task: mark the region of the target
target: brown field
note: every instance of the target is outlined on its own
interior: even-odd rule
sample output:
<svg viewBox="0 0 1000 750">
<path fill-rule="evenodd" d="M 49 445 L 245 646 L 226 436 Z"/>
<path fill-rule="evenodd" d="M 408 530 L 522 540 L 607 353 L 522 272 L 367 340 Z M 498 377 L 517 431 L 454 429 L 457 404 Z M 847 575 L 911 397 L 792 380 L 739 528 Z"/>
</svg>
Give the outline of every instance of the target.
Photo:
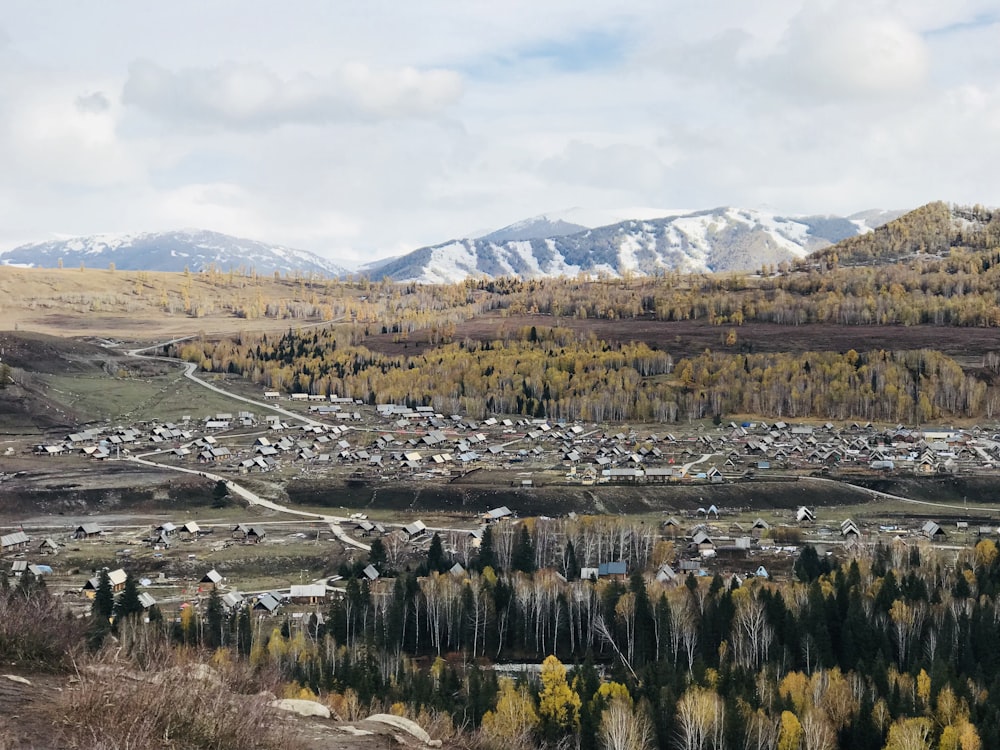
<svg viewBox="0 0 1000 750">
<path fill-rule="evenodd" d="M 157 341 L 199 332 L 230 334 L 249 329 L 260 331 L 283 330 L 319 319 L 259 318 L 250 320 L 235 315 L 224 306 L 236 300 L 249 300 L 258 296 L 267 301 L 300 302 L 314 290 L 323 291 L 326 282 L 301 282 L 291 279 L 267 277 L 254 278 L 226 273 L 216 275 L 86 269 L 29 269 L 0 266 L 0 330 L 36 332 L 60 336 L 117 338 L 133 341 Z M 191 312 L 185 312 L 185 295 L 191 304 Z"/>
<path fill-rule="evenodd" d="M 476 318 L 457 327 L 454 340 L 470 339 L 478 341 L 497 340 L 526 326 L 568 328 L 586 335 L 592 332 L 601 340 L 618 343 L 641 341 L 652 347 L 670 352 L 675 360 L 700 354 L 706 350 L 746 353 L 825 351 L 913 349 L 936 349 L 954 358 L 966 369 L 978 368 L 987 352 L 1000 350 L 1000 330 L 989 328 L 918 326 L 857 326 L 809 325 L 791 326 L 763 323 L 748 323 L 741 326 L 719 326 L 698 320 L 671 322 L 642 319 L 605 320 L 601 319 L 554 318 L 546 315 L 530 315 L 509 317 L 493 314 Z M 382 334 L 367 337 L 365 345 L 374 350 L 395 355 L 410 355 L 424 352 L 431 347 L 424 332 L 418 331 L 407 341 L 394 341 L 392 335 Z M 726 347 L 725 340 L 730 330 L 736 330 L 737 344 Z"/>
</svg>

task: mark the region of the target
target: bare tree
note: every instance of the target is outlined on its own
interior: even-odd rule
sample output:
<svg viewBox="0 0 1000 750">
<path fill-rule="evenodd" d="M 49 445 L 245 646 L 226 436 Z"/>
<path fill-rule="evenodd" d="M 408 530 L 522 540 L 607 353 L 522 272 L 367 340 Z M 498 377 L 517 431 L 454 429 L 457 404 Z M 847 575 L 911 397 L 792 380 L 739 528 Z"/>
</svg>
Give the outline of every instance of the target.
<svg viewBox="0 0 1000 750">
<path fill-rule="evenodd" d="M 651 746 L 653 738 L 652 725 L 647 713 L 640 707 L 633 708 L 628 700 L 618 697 L 611 701 L 607 708 L 602 712 L 599 732 L 602 747 L 606 750 L 645 750 Z"/>
<path fill-rule="evenodd" d="M 773 636 L 773 629 L 768 622 L 764 607 L 759 598 L 747 588 L 740 588 L 732 595 L 736 603 L 736 609 L 732 635 L 734 659 L 738 665 L 756 669 L 767 659 Z"/>
<path fill-rule="evenodd" d="M 724 746 L 724 706 L 722 700 L 714 690 L 694 685 L 686 691 L 678 702 L 676 711 L 677 737 L 677 747 L 681 750 L 722 750 Z"/>
<path fill-rule="evenodd" d="M 837 735 L 829 719 L 822 710 L 814 708 L 807 712 L 801 722 L 803 732 L 804 750 L 837 750 Z"/>
<path fill-rule="evenodd" d="M 744 740 L 744 750 L 775 750 L 780 732 L 780 718 L 770 716 L 762 709 L 758 709 L 747 719 Z"/>
</svg>

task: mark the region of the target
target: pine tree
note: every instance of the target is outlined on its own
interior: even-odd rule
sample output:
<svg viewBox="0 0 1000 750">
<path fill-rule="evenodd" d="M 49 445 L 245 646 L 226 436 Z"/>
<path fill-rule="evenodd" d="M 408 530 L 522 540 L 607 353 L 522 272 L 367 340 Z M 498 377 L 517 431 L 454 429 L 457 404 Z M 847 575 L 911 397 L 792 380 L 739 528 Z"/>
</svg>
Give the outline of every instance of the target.
<svg viewBox="0 0 1000 750">
<path fill-rule="evenodd" d="M 496 563 L 493 545 L 492 527 L 488 526 L 483 531 L 483 533 L 475 567 L 481 572 L 487 567 L 496 569 Z"/>
<path fill-rule="evenodd" d="M 107 569 L 103 568 L 98 574 L 98 582 L 92 604 L 91 612 L 93 617 L 104 622 L 108 622 L 114 613 L 115 606 L 114 595 L 109 575 Z"/>
<path fill-rule="evenodd" d="M 214 648 L 224 646 L 224 613 L 221 598 L 216 587 L 212 587 L 206 606 L 206 624 L 207 630 L 204 634 L 205 645 Z"/>
<path fill-rule="evenodd" d="M 144 610 L 140 600 L 137 585 L 135 579 L 131 574 L 127 574 L 124 587 L 115 604 L 115 614 L 117 619 L 122 619 L 143 614 Z"/>
<path fill-rule="evenodd" d="M 511 566 L 513 570 L 528 573 L 534 572 L 535 568 L 535 559 L 534 548 L 529 531 L 522 523 L 520 533 L 513 550 L 511 560 Z"/>
<path fill-rule="evenodd" d="M 436 531 L 433 536 L 428 550 L 427 563 L 429 572 L 437 571 L 442 573 L 446 571 L 448 567 L 441 539 L 439 534 Z"/>
<path fill-rule="evenodd" d="M 387 555 L 384 544 L 381 539 L 374 539 L 371 544 L 368 558 L 368 562 L 383 572 L 387 559 Z"/>
</svg>

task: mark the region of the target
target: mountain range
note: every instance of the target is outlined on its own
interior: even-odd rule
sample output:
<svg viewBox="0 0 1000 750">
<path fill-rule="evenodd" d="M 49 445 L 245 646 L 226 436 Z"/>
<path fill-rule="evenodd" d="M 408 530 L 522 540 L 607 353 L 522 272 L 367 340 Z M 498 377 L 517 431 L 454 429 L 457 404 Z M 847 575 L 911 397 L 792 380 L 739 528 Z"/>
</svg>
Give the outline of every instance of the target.
<svg viewBox="0 0 1000 750">
<path fill-rule="evenodd" d="M 476 238 L 459 239 L 415 250 L 403 256 L 374 262 L 356 270 L 357 275 L 423 283 L 455 283 L 469 277 L 532 277 L 590 275 L 653 275 L 671 271 L 698 273 L 751 270 L 799 258 L 843 240 L 864 234 L 898 216 L 901 212 L 869 211 L 845 217 L 831 216 L 788 217 L 761 210 L 728 207 L 694 212 L 675 211 L 657 218 L 636 218 L 591 228 L 579 223 L 580 210 L 568 212 L 576 221 L 559 215 L 545 215 L 512 224 Z M 179 231 L 125 235 L 97 235 L 23 245 L 0 254 L 1 264 L 37 267 L 85 267 L 156 271 L 253 270 L 261 274 L 304 272 L 340 278 L 353 272 L 313 253 L 203 230 Z"/>
<path fill-rule="evenodd" d="M 452 283 L 471 276 L 516 276 L 520 277 L 573 276 L 578 274 L 653 275 L 673 270 L 691 273 L 758 270 L 763 266 L 796 259 L 846 239 L 863 234 L 899 216 L 901 212 L 868 211 L 846 217 L 828 216 L 787 217 L 760 210 L 727 207 L 697 212 L 680 212 L 660 218 L 624 221 L 591 229 L 546 216 L 514 224 L 478 238 L 455 240 L 416 250 L 404 256 L 368 265 L 358 270 L 372 277 L 427 283 Z"/>
<path fill-rule="evenodd" d="M 96 235 L 22 245 L 0 254 L 0 264 L 49 268 L 63 267 L 72 268 L 83 265 L 89 268 L 105 268 L 113 263 L 116 269 L 177 272 L 187 270 L 198 272 L 214 267 L 221 271 L 242 270 L 263 274 L 303 272 L 334 278 L 347 274 L 348 270 L 340 265 L 309 252 L 237 237 L 215 232 L 195 229 L 168 232 L 110 235 Z"/>
</svg>

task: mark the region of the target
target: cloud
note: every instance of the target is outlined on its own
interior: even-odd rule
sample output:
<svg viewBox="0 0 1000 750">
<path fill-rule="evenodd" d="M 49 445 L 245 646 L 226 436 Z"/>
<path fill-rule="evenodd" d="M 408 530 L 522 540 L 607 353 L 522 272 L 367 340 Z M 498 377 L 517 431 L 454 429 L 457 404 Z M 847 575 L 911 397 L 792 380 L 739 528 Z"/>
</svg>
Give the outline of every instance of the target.
<svg viewBox="0 0 1000 750">
<path fill-rule="evenodd" d="M 332 75 L 323 77 L 304 72 L 285 79 L 263 65 L 230 62 L 207 68 L 170 71 L 150 61 L 140 60 L 130 66 L 122 97 L 123 102 L 164 120 L 251 130 L 267 129 L 290 123 L 322 124 L 340 120 L 416 118 L 436 116 L 462 96 L 461 76 L 451 71 L 438 69 L 421 70 L 411 67 L 375 69 L 361 63 L 345 64 Z"/>
<path fill-rule="evenodd" d="M 810 5 L 793 18 L 776 53 L 750 68 L 749 72 L 786 87 L 786 91 L 812 99 L 901 96 L 920 90 L 927 80 L 930 67 L 930 58 L 925 41 L 920 33 L 896 17 L 852 10 L 850 6 L 825 9 Z"/>
<path fill-rule="evenodd" d="M 80 112 L 89 113 L 100 113 L 108 111 L 111 107 L 111 103 L 107 96 L 102 92 L 99 91 L 77 97 L 75 101 L 75 105 Z"/>
<path fill-rule="evenodd" d="M 566 183 L 613 189 L 625 189 L 643 191 L 653 191 L 663 186 L 667 169 L 654 152 L 642 146 L 620 143 L 601 146 L 574 140 L 559 154 L 546 159 L 540 164 L 540 171 L 548 178 Z"/>
</svg>

